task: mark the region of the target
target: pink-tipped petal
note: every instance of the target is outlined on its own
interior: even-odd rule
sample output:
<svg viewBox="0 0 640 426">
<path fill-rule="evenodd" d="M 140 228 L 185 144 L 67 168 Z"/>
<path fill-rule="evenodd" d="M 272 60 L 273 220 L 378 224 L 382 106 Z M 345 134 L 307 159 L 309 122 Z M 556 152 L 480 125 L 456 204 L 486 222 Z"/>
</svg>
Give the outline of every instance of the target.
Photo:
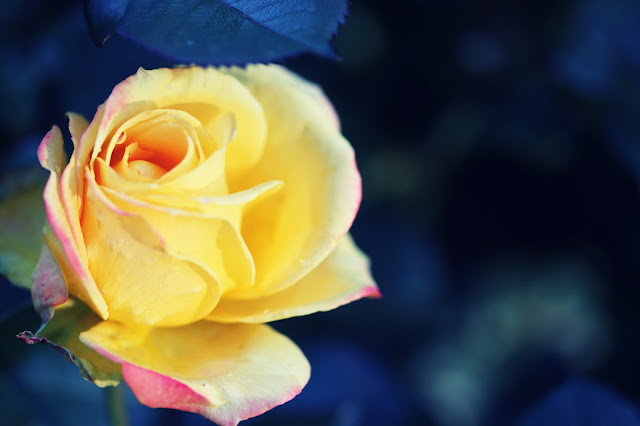
<svg viewBox="0 0 640 426">
<path fill-rule="evenodd" d="M 86 263 L 86 248 L 84 244 L 80 223 L 80 214 L 82 206 L 83 182 L 78 179 L 80 171 L 84 168 L 77 163 L 79 147 L 82 136 L 87 129 L 89 125 L 85 118 L 78 114 L 71 112 L 67 114 L 69 121 L 69 129 L 72 139 L 74 147 L 74 151 L 68 165 L 62 172 L 60 178 L 60 195 L 74 240 L 77 251 L 83 263 Z"/>
<path fill-rule="evenodd" d="M 185 327 L 149 329 L 126 327 L 108 320 L 81 334 L 81 341 L 123 366 L 123 376 L 135 395 L 141 403 L 153 407 L 173 408 L 200 414 L 222 426 L 232 426 L 243 420 L 256 416 L 291 399 L 299 393 L 308 381 L 310 370 L 308 362 L 297 346 L 287 338 L 265 325 L 242 324 L 226 325 L 203 321 Z"/>
<path fill-rule="evenodd" d="M 37 156 L 42 167 L 55 174 L 60 175 L 64 166 L 66 165 L 66 158 L 63 147 L 63 139 L 59 127 L 53 126 L 51 130 L 47 133 L 41 142 L 37 150 Z"/>
<path fill-rule="evenodd" d="M 139 402 L 152 408 L 165 408 L 167 407 L 179 410 L 198 413 L 209 404 L 207 398 L 202 395 L 197 393 L 187 385 L 171 378 L 149 370 L 124 362 L 122 366 L 123 377 L 131 389 L 135 389 L 135 394 Z"/>
<path fill-rule="evenodd" d="M 47 134 L 38 148 L 38 157 L 42 166 L 51 172 L 43 194 L 46 216 L 55 238 L 51 237 L 47 243 L 64 274 L 67 286 L 70 291 L 90 306 L 105 320 L 108 316 L 108 309 L 103 297 L 100 293 L 77 246 L 67 212 L 62 200 L 60 188 L 60 177 L 64 163 L 63 139 L 59 129 L 55 126 Z M 73 212 L 78 216 L 80 212 Z"/>
</svg>

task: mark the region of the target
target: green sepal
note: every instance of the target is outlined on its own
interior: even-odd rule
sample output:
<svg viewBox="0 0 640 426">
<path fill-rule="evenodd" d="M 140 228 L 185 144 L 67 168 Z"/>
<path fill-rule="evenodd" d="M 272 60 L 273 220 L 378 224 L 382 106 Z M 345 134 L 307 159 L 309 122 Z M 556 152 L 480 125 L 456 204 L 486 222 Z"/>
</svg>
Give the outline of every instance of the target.
<svg viewBox="0 0 640 426">
<path fill-rule="evenodd" d="M 102 321 L 98 316 L 85 305 L 78 301 L 70 299 L 66 304 L 55 309 L 55 315 L 35 333 L 28 331 L 21 332 L 16 336 L 28 344 L 44 344 L 52 347 L 78 366 L 80 374 L 84 378 L 100 387 L 115 386 L 122 380 L 121 366 L 98 353 L 81 342 L 79 338 L 80 333 L 89 329 Z"/>
</svg>

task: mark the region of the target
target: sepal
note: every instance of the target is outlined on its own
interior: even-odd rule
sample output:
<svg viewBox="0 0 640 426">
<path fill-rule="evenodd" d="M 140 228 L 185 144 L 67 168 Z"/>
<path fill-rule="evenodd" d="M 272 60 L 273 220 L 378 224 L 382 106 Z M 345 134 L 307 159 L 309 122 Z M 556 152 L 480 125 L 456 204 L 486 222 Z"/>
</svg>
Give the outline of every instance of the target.
<svg viewBox="0 0 640 426">
<path fill-rule="evenodd" d="M 63 275 L 59 266 L 47 244 L 43 242 L 40 257 L 36 265 L 32 275 L 32 284 L 31 291 L 34 308 L 45 325 L 53 316 L 54 308 L 68 301 L 68 292 Z"/>
<path fill-rule="evenodd" d="M 80 342 L 79 337 L 80 333 L 91 328 L 102 320 L 86 306 L 80 302 L 70 299 L 67 303 L 55 309 L 55 315 L 36 332 L 26 331 L 20 333 L 16 336 L 27 344 L 41 344 L 49 346 L 59 352 L 77 366 L 82 377 L 100 387 L 115 386 L 122 380 L 121 369 L 120 365 L 99 354 L 84 344 Z"/>
</svg>

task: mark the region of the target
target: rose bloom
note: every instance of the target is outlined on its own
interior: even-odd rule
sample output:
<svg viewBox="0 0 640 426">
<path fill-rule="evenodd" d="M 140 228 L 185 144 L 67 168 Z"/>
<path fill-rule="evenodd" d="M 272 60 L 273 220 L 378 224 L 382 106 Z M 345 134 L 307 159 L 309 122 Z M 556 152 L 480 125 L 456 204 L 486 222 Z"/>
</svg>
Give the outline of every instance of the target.
<svg viewBox="0 0 640 426">
<path fill-rule="evenodd" d="M 142 70 L 118 85 L 90 122 L 71 112 L 69 128 L 75 149 L 67 165 L 60 130 L 55 126 L 44 138 L 37 152 L 41 165 L 52 173 L 43 193 L 47 220 L 43 250 L 34 274 L 33 297 L 37 309 L 49 320 L 52 308 L 66 301 L 68 293 L 88 305 L 100 319 L 79 334 L 79 341 L 120 365 L 122 376 L 142 404 L 196 412 L 221 425 L 232 425 L 294 398 L 308 381 L 310 370 L 307 360 L 295 344 L 263 323 L 284 318 L 328 310 L 362 297 L 380 295 L 369 273 L 368 262 L 348 234 L 361 200 L 361 184 L 352 149 L 340 132 L 337 114 L 319 88 L 281 67 L 258 65 L 241 69 L 189 68 Z"/>
</svg>

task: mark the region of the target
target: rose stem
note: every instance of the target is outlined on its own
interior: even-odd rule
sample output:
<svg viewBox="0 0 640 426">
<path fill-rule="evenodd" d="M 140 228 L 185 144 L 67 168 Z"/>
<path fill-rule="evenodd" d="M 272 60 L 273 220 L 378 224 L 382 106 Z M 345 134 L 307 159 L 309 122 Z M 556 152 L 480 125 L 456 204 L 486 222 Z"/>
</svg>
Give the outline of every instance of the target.
<svg viewBox="0 0 640 426">
<path fill-rule="evenodd" d="M 126 413 L 124 397 L 122 390 L 123 386 L 117 385 L 119 386 L 109 386 L 105 388 L 105 401 L 109 423 L 112 426 L 128 426 L 128 424 Z"/>
</svg>

